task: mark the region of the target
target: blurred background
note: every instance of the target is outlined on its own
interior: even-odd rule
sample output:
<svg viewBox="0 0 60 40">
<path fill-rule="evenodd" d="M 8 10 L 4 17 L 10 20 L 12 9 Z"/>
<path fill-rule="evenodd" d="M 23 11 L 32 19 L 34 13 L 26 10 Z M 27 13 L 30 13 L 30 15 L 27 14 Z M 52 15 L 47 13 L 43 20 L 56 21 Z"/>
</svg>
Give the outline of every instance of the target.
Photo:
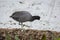
<svg viewBox="0 0 60 40">
<path fill-rule="evenodd" d="M 30 12 L 33 16 L 36 15 L 40 16 L 42 18 L 38 21 L 39 20 L 36 20 L 32 22 L 27 22 L 23 23 L 30 26 L 30 29 L 34 29 L 41 30 L 47 30 L 56 31 L 60 32 L 60 0 L 0 0 L 0 28 L 20 28 L 20 25 L 17 24 L 19 23 L 8 16 L 11 16 L 13 12 L 14 13 L 16 11 L 26 11 Z M 27 29 L 29 29 L 29 28 L 25 27 Z"/>
</svg>

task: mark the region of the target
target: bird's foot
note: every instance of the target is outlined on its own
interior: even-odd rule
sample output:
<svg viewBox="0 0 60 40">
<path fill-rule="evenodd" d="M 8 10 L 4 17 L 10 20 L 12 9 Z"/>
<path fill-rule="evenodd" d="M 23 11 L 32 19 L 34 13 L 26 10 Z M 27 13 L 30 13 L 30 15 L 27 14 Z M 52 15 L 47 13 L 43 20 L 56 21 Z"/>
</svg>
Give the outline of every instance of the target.
<svg viewBox="0 0 60 40">
<path fill-rule="evenodd" d="M 22 27 L 27 26 L 25 27 L 30 27 L 30 26 L 23 24 L 22 23 Z M 20 23 L 19 25 L 21 25 Z"/>
<path fill-rule="evenodd" d="M 23 24 L 23 26 L 30 27 L 30 26 Z"/>
</svg>

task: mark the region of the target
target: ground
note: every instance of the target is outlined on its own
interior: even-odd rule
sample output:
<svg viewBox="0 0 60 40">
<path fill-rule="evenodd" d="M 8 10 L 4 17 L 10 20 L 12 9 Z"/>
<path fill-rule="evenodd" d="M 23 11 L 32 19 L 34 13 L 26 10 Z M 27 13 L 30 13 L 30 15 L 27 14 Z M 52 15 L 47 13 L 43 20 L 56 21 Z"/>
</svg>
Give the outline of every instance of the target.
<svg viewBox="0 0 60 40">
<path fill-rule="evenodd" d="M 44 34 L 46 36 L 46 40 L 53 40 L 53 37 L 60 37 L 60 32 L 56 32 L 56 31 L 49 31 L 49 30 L 44 31 L 44 30 L 33 30 L 33 29 L 22 30 L 22 29 L 7 29 L 5 28 L 5 29 L 0 28 L 0 40 L 7 40 L 6 38 L 8 38 L 8 40 L 16 40 L 16 39 L 19 39 L 19 40 L 42 40 L 42 38 Z M 10 37 L 8 38 L 8 37 Z M 9 39 L 10 38 L 10 39 Z"/>
</svg>

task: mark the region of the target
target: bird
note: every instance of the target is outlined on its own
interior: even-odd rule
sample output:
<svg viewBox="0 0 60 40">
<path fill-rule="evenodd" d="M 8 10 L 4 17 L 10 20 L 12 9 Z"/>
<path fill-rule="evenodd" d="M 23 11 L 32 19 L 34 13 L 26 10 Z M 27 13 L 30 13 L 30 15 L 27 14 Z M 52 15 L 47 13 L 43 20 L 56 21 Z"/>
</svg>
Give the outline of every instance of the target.
<svg viewBox="0 0 60 40">
<path fill-rule="evenodd" d="M 28 21 L 31 22 L 35 20 L 40 20 L 40 16 L 32 16 L 30 12 L 26 11 L 15 11 L 10 17 L 15 20 L 19 22 L 19 25 L 23 25 L 23 23 Z"/>
</svg>

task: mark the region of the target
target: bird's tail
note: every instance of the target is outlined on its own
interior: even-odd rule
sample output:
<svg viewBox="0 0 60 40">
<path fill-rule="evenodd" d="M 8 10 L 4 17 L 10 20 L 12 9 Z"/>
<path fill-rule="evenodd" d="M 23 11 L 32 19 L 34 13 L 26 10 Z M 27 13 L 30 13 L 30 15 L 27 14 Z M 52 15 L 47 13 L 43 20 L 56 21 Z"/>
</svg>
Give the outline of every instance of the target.
<svg viewBox="0 0 60 40">
<path fill-rule="evenodd" d="M 12 17 L 11 15 L 10 17 Z"/>
</svg>

